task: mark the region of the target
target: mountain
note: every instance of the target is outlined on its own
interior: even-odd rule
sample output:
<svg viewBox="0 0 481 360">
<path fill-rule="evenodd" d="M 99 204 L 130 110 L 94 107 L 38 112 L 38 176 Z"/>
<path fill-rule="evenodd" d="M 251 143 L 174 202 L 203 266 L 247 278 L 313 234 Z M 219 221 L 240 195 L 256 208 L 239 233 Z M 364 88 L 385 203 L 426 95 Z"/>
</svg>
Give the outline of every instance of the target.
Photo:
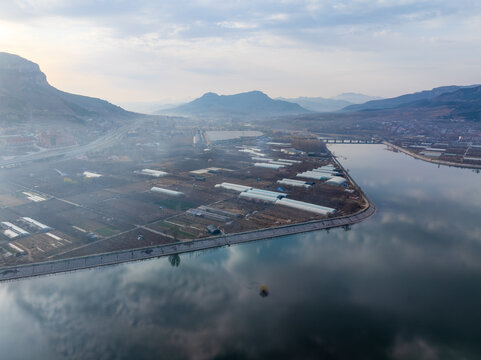
<svg viewBox="0 0 481 360">
<path fill-rule="evenodd" d="M 263 115 L 268 116 L 272 115 L 297 114 L 308 113 L 310 112 L 299 105 L 281 100 L 275 100 L 260 91 L 252 91 L 233 95 L 220 95 L 210 92 L 203 95 L 203 96 L 188 103 L 169 110 L 161 111 L 155 113 L 170 114 L 174 114 L 195 115 L 199 116 L 208 115 L 221 115 L 225 114 L 234 115 Z"/>
<path fill-rule="evenodd" d="M 455 91 L 444 93 L 434 98 L 430 99 L 416 101 L 401 105 L 396 108 L 404 111 L 407 109 L 411 110 L 422 109 L 427 110 L 425 109 L 433 110 L 446 109 L 449 113 L 444 117 L 455 118 L 463 118 L 469 121 L 481 121 L 481 86 L 476 86 L 462 87 Z"/>
<path fill-rule="evenodd" d="M 308 110 L 316 112 L 333 112 L 338 111 L 351 105 L 363 103 L 372 100 L 382 99 L 381 98 L 355 93 L 343 93 L 332 98 L 314 97 L 283 98 L 277 99 L 295 103 L 296 103 Z"/>
<path fill-rule="evenodd" d="M 70 120 L 78 122 L 84 122 L 91 119 L 120 119 L 129 117 L 135 114 L 126 111 L 119 107 L 101 99 L 71 94 L 58 90 L 49 84 L 46 77 L 37 64 L 16 55 L 0 52 L 0 119 L 10 121 L 39 120 Z"/>
<path fill-rule="evenodd" d="M 375 100 L 379 100 L 382 98 L 374 96 L 370 96 L 362 94 L 350 92 L 346 92 L 331 98 L 331 99 L 336 100 L 346 101 L 353 104 L 361 104 L 370 101 Z"/>
<path fill-rule="evenodd" d="M 119 102 L 119 106 L 129 111 L 132 111 L 137 113 L 146 114 L 154 114 L 158 112 L 163 113 L 164 110 L 168 110 L 186 103 L 186 101 L 182 101 L 174 102 L 167 103 L 158 101 L 153 102 L 133 101 L 126 102 Z"/>
<path fill-rule="evenodd" d="M 363 104 L 357 104 L 348 106 L 342 110 L 349 111 L 357 111 L 374 110 L 395 108 L 401 105 L 423 100 L 428 100 L 433 99 L 440 95 L 447 93 L 451 93 L 464 88 L 469 88 L 477 85 L 472 85 L 470 86 L 448 86 L 438 87 L 431 90 L 427 90 L 410 94 L 408 94 L 397 97 L 386 99 L 369 101 Z"/>
<path fill-rule="evenodd" d="M 344 100 L 340 100 L 330 99 L 319 97 L 300 97 L 296 98 L 277 98 L 280 100 L 286 101 L 298 104 L 304 108 L 316 112 L 332 112 L 337 111 L 346 107 L 353 104 L 353 103 Z"/>
</svg>

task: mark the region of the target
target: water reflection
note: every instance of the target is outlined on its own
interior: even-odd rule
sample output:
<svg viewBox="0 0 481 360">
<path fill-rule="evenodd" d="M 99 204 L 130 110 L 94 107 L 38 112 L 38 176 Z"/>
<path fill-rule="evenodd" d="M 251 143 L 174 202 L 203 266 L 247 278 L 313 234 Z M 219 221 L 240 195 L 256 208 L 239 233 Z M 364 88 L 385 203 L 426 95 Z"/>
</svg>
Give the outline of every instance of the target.
<svg viewBox="0 0 481 360">
<path fill-rule="evenodd" d="M 169 263 L 170 263 L 172 267 L 178 267 L 180 264 L 180 256 L 177 254 L 173 254 L 175 255 L 171 255 L 168 257 Z"/>
<path fill-rule="evenodd" d="M 335 146 L 335 151 L 347 158 L 344 162 L 380 209 L 373 218 L 350 229 L 340 229 L 292 236 L 164 259 L 155 260 L 0 285 L 0 316 L 2 320 L 0 344 L 9 349 L 10 358 L 71 359 L 239 359 L 291 358 L 360 359 L 478 359 L 481 355 L 481 336 L 479 331 L 481 294 L 481 180 L 480 175 L 460 169 L 439 168 L 372 145 Z M 263 284 L 268 284 L 269 297 L 259 297 Z"/>
</svg>

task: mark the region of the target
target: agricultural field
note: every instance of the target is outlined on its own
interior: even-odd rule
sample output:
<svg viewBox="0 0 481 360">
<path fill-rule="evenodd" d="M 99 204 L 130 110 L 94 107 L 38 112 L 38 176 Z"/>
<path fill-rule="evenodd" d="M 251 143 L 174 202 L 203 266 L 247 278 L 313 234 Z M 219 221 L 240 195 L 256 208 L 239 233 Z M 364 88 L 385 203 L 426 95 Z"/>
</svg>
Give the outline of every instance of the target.
<svg viewBox="0 0 481 360">
<path fill-rule="evenodd" d="M 2 230 L 0 234 L 0 266 L 57 259 L 198 239 L 207 237 L 286 225 L 354 213 L 367 206 L 361 193 L 317 139 L 277 135 L 270 138 L 237 139 L 194 146 L 177 140 L 164 150 L 154 147 L 142 147 L 128 156 L 124 153 L 129 146 L 117 147 L 73 159 L 59 159 L 12 169 L 2 169 L 0 175 L 6 184 L 0 193 L 0 218 Z M 342 186 L 329 185 L 327 179 L 310 179 L 297 176 L 325 166 L 336 171 L 337 178 L 345 179 Z M 316 212 L 303 205 L 301 209 L 283 205 L 291 201 L 332 210 L 328 212 Z M 49 228 L 49 232 L 25 224 L 25 216 Z M 246 195 L 221 184 L 231 184 L 252 190 Z M 258 190 L 275 198 L 248 197 Z M 304 185 L 278 184 L 282 179 L 294 180 Z M 139 142 L 134 137 L 130 146 L 135 148 Z M 152 169 L 145 173 L 141 169 Z"/>
</svg>

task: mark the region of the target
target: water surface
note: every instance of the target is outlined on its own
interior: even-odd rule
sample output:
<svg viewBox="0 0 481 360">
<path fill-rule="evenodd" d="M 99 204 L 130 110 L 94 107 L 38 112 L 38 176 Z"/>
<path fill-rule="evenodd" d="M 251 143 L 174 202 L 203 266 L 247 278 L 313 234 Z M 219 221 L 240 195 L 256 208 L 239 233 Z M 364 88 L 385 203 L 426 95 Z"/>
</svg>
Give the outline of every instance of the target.
<svg viewBox="0 0 481 360">
<path fill-rule="evenodd" d="M 481 354 L 481 175 L 466 169 L 441 167 L 386 150 L 383 145 L 335 145 L 331 148 L 379 209 L 374 217 L 347 230 L 339 229 L 290 236 L 180 256 L 180 263 L 165 258 L 86 271 L 0 284 L 0 345 L 6 358 L 15 359 L 294 359 L 480 359 Z M 267 285 L 270 294 L 264 298 L 259 295 L 260 285 Z"/>
</svg>

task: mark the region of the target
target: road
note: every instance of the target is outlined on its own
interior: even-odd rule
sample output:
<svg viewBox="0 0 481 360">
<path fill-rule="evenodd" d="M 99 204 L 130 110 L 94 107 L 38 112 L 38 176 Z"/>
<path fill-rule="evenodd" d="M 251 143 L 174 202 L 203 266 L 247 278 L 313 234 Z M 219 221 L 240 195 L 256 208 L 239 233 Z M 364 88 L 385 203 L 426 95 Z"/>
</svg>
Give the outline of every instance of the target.
<svg viewBox="0 0 481 360">
<path fill-rule="evenodd" d="M 296 224 L 241 233 L 224 235 L 202 239 L 135 249 L 85 256 L 81 257 L 8 267 L 0 269 L 0 281 L 6 281 L 38 276 L 42 276 L 97 267 L 172 255 L 237 244 L 299 233 L 350 225 L 363 221 L 373 215 L 377 209 L 371 203 L 367 208 L 355 214 L 337 218 L 318 220 L 300 224 Z"/>
<path fill-rule="evenodd" d="M 16 166 L 35 161 L 46 160 L 51 158 L 60 157 L 66 158 L 73 157 L 92 151 L 97 151 L 112 146 L 117 142 L 131 130 L 138 126 L 141 120 L 133 120 L 133 121 L 110 132 L 85 145 L 79 145 L 54 149 L 46 150 L 31 154 L 19 156 L 11 159 L 0 161 L 0 167 L 12 166 Z"/>
<path fill-rule="evenodd" d="M 386 141 L 382 142 L 386 145 L 406 154 L 417 159 L 436 164 L 457 167 L 466 168 L 481 169 L 481 165 L 475 164 L 458 163 L 441 160 L 433 159 L 408 150 L 402 147 L 398 146 Z M 469 146 L 465 153 L 465 156 L 469 148 Z"/>
</svg>

